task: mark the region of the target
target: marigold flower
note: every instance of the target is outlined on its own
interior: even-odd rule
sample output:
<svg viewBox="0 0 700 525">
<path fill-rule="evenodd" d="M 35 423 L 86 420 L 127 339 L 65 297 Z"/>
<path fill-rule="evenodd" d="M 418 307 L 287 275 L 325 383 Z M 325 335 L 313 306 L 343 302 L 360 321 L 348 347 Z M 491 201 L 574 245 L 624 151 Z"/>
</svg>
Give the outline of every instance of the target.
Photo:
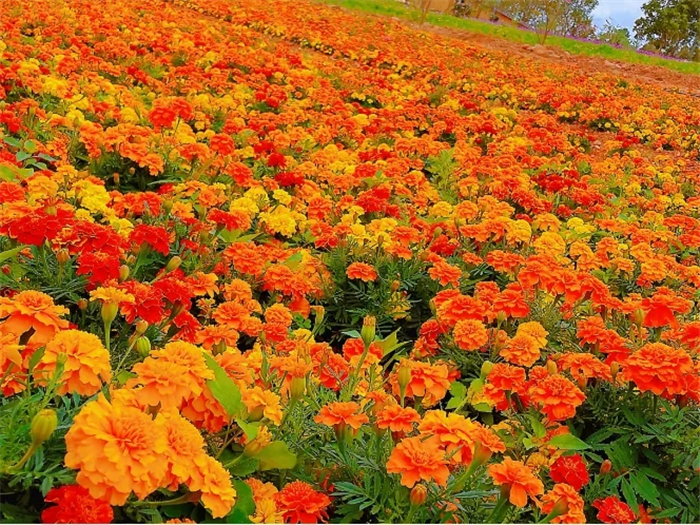
<svg viewBox="0 0 700 525">
<path fill-rule="evenodd" d="M 346 273 L 349 279 L 360 279 L 366 282 L 375 281 L 378 276 L 376 270 L 370 265 L 365 263 L 355 262 L 348 266 Z"/>
<path fill-rule="evenodd" d="M 404 408 L 398 405 L 390 405 L 385 407 L 377 413 L 376 418 L 377 427 L 381 429 L 389 429 L 393 432 L 412 432 L 414 423 L 420 422 L 421 418 L 417 411 L 409 407 Z"/>
<path fill-rule="evenodd" d="M 58 381 L 57 393 L 61 395 L 74 392 L 84 396 L 90 396 L 99 391 L 103 383 L 109 382 L 111 378 L 110 356 L 98 337 L 92 334 L 77 330 L 66 330 L 59 333 L 50 341 L 46 344 L 44 353 L 36 367 L 38 383 L 45 385 L 52 377 L 57 367 L 58 359 L 64 359 L 63 372 Z"/>
<path fill-rule="evenodd" d="M 438 364 L 432 365 L 426 362 L 409 360 L 402 360 L 401 364 L 394 369 L 399 371 L 402 367 L 406 367 L 410 369 L 410 381 L 406 388 L 406 396 L 410 398 L 421 397 L 423 406 L 429 407 L 433 405 L 444 398 L 450 386 L 449 371 L 446 365 L 442 364 Z M 390 382 L 394 395 L 400 395 L 400 391 L 397 373 L 393 373 L 390 377 Z"/>
<path fill-rule="evenodd" d="M 346 425 L 357 430 L 364 424 L 369 422 L 368 416 L 363 413 L 358 413 L 360 407 L 358 403 L 352 402 L 335 402 L 322 407 L 319 413 L 313 420 L 317 423 L 333 427 L 341 425 Z"/>
<path fill-rule="evenodd" d="M 4 320 L 0 326 L 0 333 L 4 334 L 11 333 L 18 337 L 31 329 L 35 329 L 27 343 L 33 347 L 38 347 L 47 343 L 59 330 L 68 329 L 69 322 L 60 318 L 68 313 L 68 309 L 62 306 L 56 305 L 50 296 L 41 292 L 30 290 L 21 292 L 12 298 L 4 297 L 0 298 L 0 319 Z"/>
<path fill-rule="evenodd" d="M 610 496 L 603 499 L 599 499 L 593 502 L 593 506 L 598 510 L 597 518 L 603 523 L 617 524 L 624 523 L 632 523 L 637 520 L 637 516 L 627 504 L 623 502 L 616 496 Z"/>
<path fill-rule="evenodd" d="M 206 379 L 214 379 L 214 374 L 207 366 L 201 349 L 191 344 L 179 341 L 167 343 L 163 349 L 154 351 L 142 362 L 135 365 L 131 370 L 138 376 L 127 381 L 127 388 L 141 387 L 138 392 L 140 397 L 146 405 L 156 406 L 160 403 L 163 408 L 179 408 L 183 401 L 198 396 L 202 393 Z"/>
<path fill-rule="evenodd" d="M 557 483 L 564 483 L 569 485 L 578 491 L 589 482 L 589 477 L 586 465 L 580 454 L 574 454 L 569 456 L 561 456 L 551 465 L 549 474 L 553 481 Z"/>
<path fill-rule="evenodd" d="M 252 523 L 262 523 L 269 524 L 284 523 L 284 518 L 285 512 L 277 509 L 277 505 L 274 499 L 265 499 L 260 501 L 256 501 L 255 514 L 248 517 Z"/>
<path fill-rule="evenodd" d="M 281 425 L 282 415 L 282 410 L 280 404 L 280 396 L 269 390 L 264 390 L 260 387 L 256 386 L 250 389 L 244 389 L 242 392 L 242 399 L 250 415 L 260 412 L 265 417 L 277 425 Z"/>
<path fill-rule="evenodd" d="M 87 403 L 74 418 L 74 422 L 65 437 L 66 447 L 65 466 L 79 470 L 76 480 L 78 484 L 87 489 L 92 497 L 115 505 L 124 505 L 132 491 L 139 499 L 143 499 L 159 487 L 167 468 L 168 463 L 163 455 L 166 447 L 165 437 L 158 429 L 158 423 L 140 409 L 115 402 L 111 405 L 101 393 L 97 400 Z"/>
<path fill-rule="evenodd" d="M 547 416 L 552 421 L 562 421 L 570 418 L 574 416 L 576 412 L 576 408 L 584 402 L 585 396 L 577 386 L 563 376 L 556 374 L 547 376 L 530 387 L 529 393 L 531 401 L 539 405 L 541 412 Z"/>
<path fill-rule="evenodd" d="M 295 481 L 288 484 L 274 496 L 279 510 L 283 513 L 285 523 L 316 523 L 320 522 L 325 523 L 328 518 L 326 510 L 331 503 L 330 498 L 324 494 L 315 490 L 307 483 L 300 481 Z"/>
<path fill-rule="evenodd" d="M 468 319 L 459 321 L 455 324 L 453 331 L 453 337 L 458 347 L 463 350 L 471 351 L 476 350 L 482 347 L 488 342 L 489 332 L 481 321 Z"/>
<path fill-rule="evenodd" d="M 418 481 L 434 481 L 441 486 L 446 486 L 449 475 L 445 453 L 441 446 L 438 438 L 434 437 L 426 439 L 419 437 L 413 437 L 402 440 L 393 450 L 386 466 L 388 474 L 401 474 L 401 484 L 411 489 Z"/>
<path fill-rule="evenodd" d="M 550 514 L 558 506 L 564 507 L 566 511 L 552 519 L 550 523 L 585 523 L 586 519 L 583 511 L 584 507 L 584 501 L 575 488 L 566 484 L 558 483 L 542 497 L 541 506 L 542 513 L 546 516 Z"/>
<path fill-rule="evenodd" d="M 529 335 L 523 334 L 518 334 L 506 343 L 505 347 L 500 351 L 500 355 L 509 362 L 515 364 L 528 367 L 533 365 L 540 357 L 540 348 L 537 340 Z"/>
<path fill-rule="evenodd" d="M 114 517 L 112 508 L 108 503 L 93 498 L 87 489 L 78 485 L 67 485 L 51 489 L 43 500 L 48 503 L 56 503 L 57 505 L 47 507 L 42 513 L 41 518 L 43 523 L 51 524 L 72 523 L 111 523 Z"/>
<path fill-rule="evenodd" d="M 657 395 L 661 395 L 665 397 L 671 397 L 678 394 L 684 394 L 687 390 L 686 377 L 693 373 L 693 363 L 691 357 L 681 349 L 674 349 L 662 343 L 649 343 L 630 356 L 624 363 L 623 373 L 625 378 L 634 382 L 641 392 L 650 391 Z"/>
<path fill-rule="evenodd" d="M 543 483 L 533 473 L 531 469 L 521 462 L 512 460 L 511 458 L 505 457 L 502 463 L 490 465 L 487 469 L 495 485 L 503 485 L 509 487 L 509 501 L 514 505 L 521 508 L 527 504 L 528 496 L 534 499 L 539 495 L 543 494 L 544 490 Z"/>
<path fill-rule="evenodd" d="M 216 460 L 210 456 L 203 454 L 195 457 L 195 466 L 188 481 L 188 486 L 191 491 L 201 491 L 201 501 L 215 519 L 228 515 L 236 501 L 236 491 L 232 485 L 230 472 L 226 469 Z"/>
</svg>

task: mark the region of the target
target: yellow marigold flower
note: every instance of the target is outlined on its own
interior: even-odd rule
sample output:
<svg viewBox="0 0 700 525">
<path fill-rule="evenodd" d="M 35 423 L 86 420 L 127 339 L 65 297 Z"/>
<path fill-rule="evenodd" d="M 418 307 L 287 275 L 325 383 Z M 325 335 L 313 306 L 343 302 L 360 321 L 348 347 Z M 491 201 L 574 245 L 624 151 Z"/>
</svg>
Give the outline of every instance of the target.
<svg viewBox="0 0 700 525">
<path fill-rule="evenodd" d="M 18 337 L 33 328 L 34 332 L 27 343 L 32 346 L 42 346 L 52 339 L 55 334 L 60 330 L 68 328 L 69 322 L 60 318 L 68 313 L 68 309 L 62 306 L 55 305 L 52 298 L 48 295 L 38 291 L 28 290 L 20 293 L 11 298 L 0 298 L 0 319 L 4 321 L 0 325 L 0 334 L 12 333 Z"/>
<path fill-rule="evenodd" d="M 255 385 L 255 387 L 242 391 L 242 399 L 248 410 L 250 416 L 259 415 L 264 416 L 277 425 L 281 425 L 282 415 L 282 410 L 280 404 L 280 397 L 272 391 L 263 389 Z"/>
<path fill-rule="evenodd" d="M 100 287 L 90 293 L 91 301 L 99 300 L 104 304 L 114 304 L 118 305 L 127 304 L 132 304 L 136 301 L 133 295 L 114 287 Z"/>
<path fill-rule="evenodd" d="M 54 180 L 42 175 L 41 176 L 33 177 L 27 180 L 27 190 L 31 197 L 35 199 L 44 199 L 56 196 L 59 188 L 58 184 Z"/>
<path fill-rule="evenodd" d="M 292 198 L 290 194 L 283 190 L 279 189 L 273 191 L 273 198 L 283 205 L 287 206 L 292 202 Z"/>
<path fill-rule="evenodd" d="M 274 499 L 264 499 L 256 503 L 256 513 L 248 518 L 254 523 L 274 523 L 272 524 L 284 523 L 284 518 L 285 510 L 278 511 Z"/>
<path fill-rule="evenodd" d="M 253 498 L 256 503 L 268 499 L 273 499 L 278 492 L 278 489 L 271 483 L 267 482 L 263 482 L 255 478 L 250 478 L 244 481 L 251 489 L 253 493 Z"/>
<path fill-rule="evenodd" d="M 180 341 L 167 343 L 163 349 L 154 351 L 142 362 L 134 365 L 132 371 L 138 375 L 127 383 L 128 388 L 142 387 L 139 391 L 139 398 L 146 405 L 156 406 L 160 403 L 162 408 L 179 408 L 183 401 L 201 395 L 206 380 L 215 378 L 213 372 L 207 367 L 202 350 L 191 344 Z"/>
<path fill-rule="evenodd" d="M 164 434 L 158 431 L 158 423 L 149 415 L 135 407 L 118 403 L 110 404 L 102 394 L 97 400 L 87 403 L 74 419 L 73 424 L 65 437 L 67 451 L 64 462 L 67 467 L 78 470 L 76 482 L 89 491 L 92 497 L 108 502 L 112 505 L 123 505 L 132 492 L 142 500 L 159 487 L 168 465 L 163 455 L 166 445 Z"/>
<path fill-rule="evenodd" d="M 195 469 L 192 473 L 188 486 L 191 491 L 202 491 L 201 501 L 210 512 L 214 518 L 219 518 L 228 514 L 235 503 L 236 497 L 236 492 L 232 485 L 229 471 L 224 468 L 217 460 L 207 455 L 201 455 L 195 461 L 196 465 Z"/>
<path fill-rule="evenodd" d="M 77 330 L 66 330 L 58 333 L 51 341 L 46 344 L 44 353 L 36 368 L 38 383 L 44 385 L 48 383 L 58 366 L 58 361 L 65 359 L 62 375 L 59 379 L 57 393 L 61 395 L 69 393 L 76 393 L 86 396 L 91 396 L 98 392 L 103 383 L 109 382 L 111 378 L 110 356 L 99 338 L 93 334 Z"/>
</svg>

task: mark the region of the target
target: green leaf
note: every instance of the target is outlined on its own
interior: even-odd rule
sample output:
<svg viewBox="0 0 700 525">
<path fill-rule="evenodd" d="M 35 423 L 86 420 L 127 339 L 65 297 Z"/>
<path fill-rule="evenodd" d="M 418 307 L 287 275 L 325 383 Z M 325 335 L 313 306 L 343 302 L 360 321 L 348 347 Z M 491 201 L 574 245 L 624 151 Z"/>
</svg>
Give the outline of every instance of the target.
<svg viewBox="0 0 700 525">
<path fill-rule="evenodd" d="M 128 370 L 123 370 L 117 374 L 116 378 L 120 385 L 125 385 L 126 383 L 129 379 L 137 377 L 137 376 L 138 375 L 133 373 Z"/>
<path fill-rule="evenodd" d="M 243 407 L 240 390 L 226 372 L 215 360 L 210 354 L 203 353 L 208 367 L 214 372 L 215 379 L 206 382 L 215 398 L 219 401 L 230 417 L 233 418 L 240 413 L 242 407 Z"/>
<path fill-rule="evenodd" d="M 296 465 L 297 459 L 296 455 L 291 452 L 285 442 L 281 441 L 274 441 L 264 448 L 255 456 L 260 462 L 260 470 L 281 469 L 291 469 Z"/>
<path fill-rule="evenodd" d="M 397 330 L 385 338 L 375 342 L 381 348 L 383 352 L 383 356 L 387 355 L 391 352 L 409 343 L 407 342 L 403 342 L 399 343 L 397 335 L 400 330 Z"/>
<path fill-rule="evenodd" d="M 235 480 L 233 484 L 236 491 L 236 503 L 232 510 L 225 518 L 225 523 L 251 523 L 249 517 L 255 513 L 255 502 L 254 502 L 252 489 L 245 483 L 239 480 Z"/>
<path fill-rule="evenodd" d="M 301 263 L 303 259 L 303 252 L 300 251 L 290 256 L 283 264 L 294 271 L 298 268 Z"/>
<path fill-rule="evenodd" d="M 635 494 L 629 482 L 624 478 L 621 485 L 621 489 L 626 502 L 632 509 L 635 513 L 639 513 L 639 509 Z"/>
<path fill-rule="evenodd" d="M 43 356 L 45 352 L 45 347 L 41 347 L 33 353 L 29 361 L 28 366 L 28 373 L 32 372 Z"/>
<path fill-rule="evenodd" d="M 529 417 L 534 433 L 536 437 L 541 438 L 545 437 L 547 432 L 545 426 L 534 416 L 530 415 Z"/>
<path fill-rule="evenodd" d="M 31 154 L 35 152 L 37 148 L 35 142 L 31 140 L 26 140 L 24 144 L 24 150 Z"/>
<path fill-rule="evenodd" d="M 248 441 L 249 442 L 253 440 L 257 437 L 260 426 L 260 423 L 248 423 L 244 421 L 240 418 L 236 418 L 236 422 L 243 431 Z"/>
<path fill-rule="evenodd" d="M 6 181 L 11 182 L 15 180 L 16 176 L 15 171 L 9 167 L 4 165 L 0 165 L 0 178 Z"/>
<path fill-rule="evenodd" d="M 564 434 L 560 435 L 557 435 L 547 442 L 546 446 L 551 446 L 556 447 L 563 450 L 584 450 L 590 448 L 588 444 L 576 437 L 571 434 Z"/>
<path fill-rule="evenodd" d="M 21 148 L 22 147 L 22 143 L 17 139 L 12 137 L 7 137 L 3 138 L 4 142 L 12 146 L 17 148 Z"/>
<path fill-rule="evenodd" d="M 19 151 L 15 156 L 15 157 L 18 162 L 22 162 L 29 158 L 31 158 L 32 155 L 30 153 L 23 151 Z"/>
<path fill-rule="evenodd" d="M 343 331 L 342 334 L 347 336 L 351 338 L 357 339 L 361 338 L 361 333 L 356 330 L 352 330 L 350 331 Z"/>
<path fill-rule="evenodd" d="M 452 396 L 447 405 L 447 409 L 454 409 L 460 407 L 464 402 L 467 392 L 467 387 L 462 383 L 455 381 L 450 386 L 450 392 L 451 396 Z"/>
<path fill-rule="evenodd" d="M 231 473 L 233 475 L 237 477 L 244 477 L 249 475 L 255 472 L 259 469 L 260 465 L 259 460 L 252 458 L 246 458 L 229 467 L 228 469 Z"/>
<path fill-rule="evenodd" d="M 18 254 L 23 250 L 25 246 L 23 245 L 22 245 L 15 248 L 1 252 L 0 253 L 0 262 L 2 262 L 17 255 Z"/>
<path fill-rule="evenodd" d="M 659 506 L 659 500 L 658 502 L 659 493 L 658 489 L 644 473 L 640 472 L 633 473 L 630 478 L 631 483 L 636 493 L 646 501 L 650 503 L 655 507 Z"/>
</svg>

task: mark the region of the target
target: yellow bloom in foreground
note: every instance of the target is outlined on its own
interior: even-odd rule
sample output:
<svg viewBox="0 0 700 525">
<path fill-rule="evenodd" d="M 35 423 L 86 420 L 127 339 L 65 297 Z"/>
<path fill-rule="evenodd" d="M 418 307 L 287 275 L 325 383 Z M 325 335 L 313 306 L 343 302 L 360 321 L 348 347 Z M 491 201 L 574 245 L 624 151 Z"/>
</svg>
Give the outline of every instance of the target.
<svg viewBox="0 0 700 525">
<path fill-rule="evenodd" d="M 36 367 L 38 383 L 44 385 L 49 382 L 57 368 L 59 359 L 64 359 L 63 372 L 58 382 L 57 394 L 77 393 L 86 396 L 91 396 L 98 392 L 104 383 L 110 382 L 111 376 L 110 355 L 98 337 L 92 334 L 77 330 L 65 330 L 57 334 L 51 341 L 46 344 L 44 354 Z"/>
<path fill-rule="evenodd" d="M 284 511 L 278 511 L 274 499 L 266 499 L 256 502 L 256 507 L 255 514 L 248 518 L 254 523 L 271 523 L 275 524 L 280 523 L 284 523 Z"/>
</svg>

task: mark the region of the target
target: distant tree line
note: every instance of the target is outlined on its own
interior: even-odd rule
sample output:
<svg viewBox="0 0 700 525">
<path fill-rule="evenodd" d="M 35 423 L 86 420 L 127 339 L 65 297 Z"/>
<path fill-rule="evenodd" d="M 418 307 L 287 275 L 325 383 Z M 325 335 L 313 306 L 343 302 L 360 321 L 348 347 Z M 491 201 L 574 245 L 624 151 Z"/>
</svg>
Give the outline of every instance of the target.
<svg viewBox="0 0 700 525">
<path fill-rule="evenodd" d="M 608 19 L 602 27 L 596 27 L 593 22 L 593 13 L 598 5 L 598 0 L 456 0 L 455 11 L 457 15 L 483 18 L 484 13 L 504 12 L 514 20 L 536 30 L 541 36 L 540 40 L 544 42 L 548 35 L 554 34 L 578 38 L 599 40 L 613 45 L 627 47 L 636 46 L 645 50 L 684 59 L 700 61 L 700 0 L 648 0 L 642 7 L 643 15 L 634 23 L 634 38 L 628 28 L 618 26 Z"/>
</svg>

